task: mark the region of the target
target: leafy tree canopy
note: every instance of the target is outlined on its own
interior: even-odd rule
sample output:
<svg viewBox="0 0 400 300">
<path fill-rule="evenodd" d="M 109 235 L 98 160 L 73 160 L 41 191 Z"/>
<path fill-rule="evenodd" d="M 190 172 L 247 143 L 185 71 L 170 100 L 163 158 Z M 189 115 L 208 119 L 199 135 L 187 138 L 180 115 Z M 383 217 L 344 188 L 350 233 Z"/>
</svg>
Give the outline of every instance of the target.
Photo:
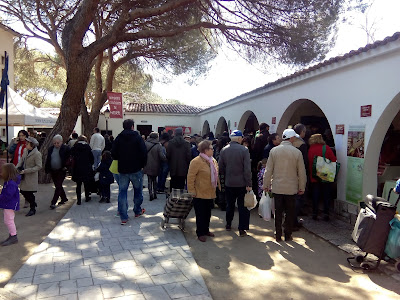
<svg viewBox="0 0 400 300">
<path fill-rule="evenodd" d="M 187 71 L 200 72 L 207 69 L 207 63 L 220 44 L 224 43 L 253 60 L 263 60 L 271 57 L 288 64 L 303 65 L 323 59 L 331 46 L 337 22 L 341 13 L 349 3 L 361 3 L 361 0 L 238 0 L 231 1 L 213 0 L 57 0 L 50 1 L 33 0 L 0 0 L 0 10 L 7 14 L 10 20 L 18 20 L 23 23 L 29 37 L 38 38 L 51 44 L 65 65 L 67 77 L 67 87 L 63 96 L 59 119 L 44 144 L 44 149 L 48 146 L 53 135 L 59 133 L 66 138 L 73 131 L 79 112 L 86 113 L 84 97 L 92 69 L 94 68 L 97 97 L 93 104 L 90 116 L 83 115 L 83 121 L 92 126 L 98 119 L 100 109 L 106 100 L 105 93 L 112 90 L 114 74 L 119 67 L 129 61 L 135 61 L 138 65 L 152 62 L 175 73 Z M 103 61 L 108 60 L 109 65 L 105 83 L 101 73 Z"/>
</svg>

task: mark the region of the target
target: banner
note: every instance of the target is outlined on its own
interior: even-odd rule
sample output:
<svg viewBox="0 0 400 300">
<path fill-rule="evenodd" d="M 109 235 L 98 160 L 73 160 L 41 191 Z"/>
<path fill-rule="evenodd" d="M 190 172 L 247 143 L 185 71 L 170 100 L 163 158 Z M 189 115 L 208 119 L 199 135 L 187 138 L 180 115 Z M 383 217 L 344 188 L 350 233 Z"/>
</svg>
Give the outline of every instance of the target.
<svg viewBox="0 0 400 300">
<path fill-rule="evenodd" d="M 122 93 L 107 92 L 107 97 L 110 109 L 110 118 L 123 118 L 123 110 L 122 97 Z"/>
<path fill-rule="evenodd" d="M 2 73 L 1 83 L 0 100 L 0 108 L 3 109 L 4 101 L 7 101 L 6 95 L 7 93 L 7 88 L 9 84 L 8 72 L 9 58 L 6 51 L 5 56 L 5 66 Z"/>
<path fill-rule="evenodd" d="M 364 138 L 365 136 L 365 128 L 364 124 L 359 126 L 349 126 L 347 145 L 347 166 L 346 189 L 346 200 L 355 203 L 357 203 L 363 199 L 362 191 L 363 185 L 364 154 L 365 150 Z"/>
</svg>

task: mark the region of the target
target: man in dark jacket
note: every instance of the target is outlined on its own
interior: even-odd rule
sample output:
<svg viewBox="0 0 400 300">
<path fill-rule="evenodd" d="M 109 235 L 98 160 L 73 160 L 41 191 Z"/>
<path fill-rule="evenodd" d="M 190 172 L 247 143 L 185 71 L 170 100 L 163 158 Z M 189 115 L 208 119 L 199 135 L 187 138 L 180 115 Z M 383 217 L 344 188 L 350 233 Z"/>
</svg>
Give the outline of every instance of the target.
<svg viewBox="0 0 400 300">
<path fill-rule="evenodd" d="M 271 149 L 277 146 L 281 143 L 281 139 L 279 135 L 276 133 L 274 133 L 270 135 L 268 139 L 268 143 L 265 147 L 263 153 L 263 159 L 268 159 Z"/>
<path fill-rule="evenodd" d="M 53 146 L 49 147 L 45 165 L 45 172 L 50 173 L 55 186 L 55 189 L 52 201 L 50 207 L 52 209 L 56 208 L 56 204 L 59 197 L 61 198 L 59 205 L 61 205 L 68 201 L 64 190 L 62 185 L 66 175 L 66 162 L 69 156 L 70 149 L 67 145 L 63 144 L 63 140 L 62 136 L 57 134 L 53 138 Z"/>
<path fill-rule="evenodd" d="M 241 144 L 243 137 L 241 130 L 234 130 L 231 135 L 231 142 L 221 150 L 219 160 L 219 173 L 225 177 L 225 192 L 227 205 L 226 210 L 226 230 L 231 231 L 231 225 L 234 215 L 235 205 L 236 199 L 239 212 L 239 225 L 238 227 L 240 236 L 242 237 L 247 235 L 246 231 L 249 227 L 250 212 L 244 205 L 244 199 L 246 192 L 251 190 L 251 170 L 250 155 L 248 149 Z"/>
<path fill-rule="evenodd" d="M 252 180 L 252 184 L 253 190 L 257 197 L 257 200 L 260 200 L 258 194 L 258 187 L 257 172 L 258 174 L 257 168 L 259 161 L 261 161 L 263 157 L 263 152 L 265 147 L 268 143 L 269 133 L 269 125 L 265 123 L 261 123 L 259 126 L 259 132 L 257 136 L 256 134 L 254 145 L 251 154 L 251 160 Z"/>
<path fill-rule="evenodd" d="M 261 123 L 259 127 L 259 135 L 257 136 L 256 137 L 253 150 L 253 155 L 255 162 L 256 166 L 258 162 L 262 160 L 263 156 L 263 152 L 265 147 L 268 143 L 269 131 L 269 125 L 265 123 Z"/>
<path fill-rule="evenodd" d="M 130 181 L 132 183 L 134 190 L 134 209 L 135 217 L 138 217 L 146 211 L 140 207 L 143 201 L 143 173 L 142 169 L 147 164 L 147 150 L 144 142 L 140 135 L 134 129 L 134 122 L 131 118 L 123 121 L 124 130 L 117 136 L 113 144 L 112 151 L 112 156 L 114 160 L 118 160 L 119 184 L 118 209 L 121 220 L 121 225 L 125 225 L 128 220 L 128 212 L 127 192 Z"/>
<path fill-rule="evenodd" d="M 170 188 L 181 189 L 185 189 L 185 182 L 187 175 L 188 170 L 191 159 L 191 146 L 189 142 L 184 140 L 183 135 L 183 131 L 181 127 L 175 129 L 175 133 L 174 138 L 169 141 L 167 151 L 167 157 L 169 165 L 170 173 L 171 177 Z"/>
<path fill-rule="evenodd" d="M 299 135 L 294 142 L 293 145 L 294 146 L 301 151 L 303 159 L 304 164 L 306 169 L 306 173 L 308 173 L 308 149 L 307 145 L 304 140 L 304 138 L 306 134 L 306 126 L 300 123 L 298 123 L 293 128 L 295 132 Z M 302 224 L 303 223 L 298 221 L 303 221 L 298 219 L 299 215 L 304 214 L 303 212 L 302 214 L 302 209 L 304 205 L 304 194 L 300 195 L 296 195 L 296 217 L 294 223 L 294 231 L 298 230 L 302 225 Z"/>
</svg>

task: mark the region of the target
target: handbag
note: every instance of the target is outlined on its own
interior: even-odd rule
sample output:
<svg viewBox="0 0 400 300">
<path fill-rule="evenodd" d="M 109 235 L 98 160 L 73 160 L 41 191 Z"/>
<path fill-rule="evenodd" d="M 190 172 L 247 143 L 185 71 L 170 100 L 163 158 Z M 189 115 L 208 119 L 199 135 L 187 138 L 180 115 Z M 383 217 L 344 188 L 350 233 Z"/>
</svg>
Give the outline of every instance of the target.
<svg viewBox="0 0 400 300">
<path fill-rule="evenodd" d="M 111 173 L 115 174 L 119 174 L 118 169 L 118 160 L 113 160 L 109 169 Z"/>
<path fill-rule="evenodd" d="M 399 257 L 400 257 L 400 217 L 396 217 L 391 220 L 389 224 L 390 224 L 391 229 L 389 233 L 385 249 L 385 253 L 391 258 L 395 259 Z"/>
<path fill-rule="evenodd" d="M 244 206 L 250 209 L 254 208 L 257 204 L 256 196 L 254 195 L 253 191 L 249 191 L 251 192 L 247 192 L 244 199 Z"/>
<path fill-rule="evenodd" d="M 67 159 L 65 165 L 68 169 L 73 169 L 75 164 L 75 161 L 73 156 L 71 154 Z"/>
<path fill-rule="evenodd" d="M 312 173 L 313 178 L 317 179 L 318 181 L 326 183 L 335 181 L 340 168 L 340 164 L 336 162 L 331 161 L 325 157 L 326 149 L 326 145 L 323 145 L 322 152 L 322 157 L 320 156 L 314 156 L 313 164 Z"/>
<path fill-rule="evenodd" d="M 22 161 L 21 167 L 20 165 L 17 169 L 17 171 L 20 175 L 20 179 L 21 181 L 24 180 L 25 174 L 20 174 L 24 169 L 24 161 Z"/>
</svg>

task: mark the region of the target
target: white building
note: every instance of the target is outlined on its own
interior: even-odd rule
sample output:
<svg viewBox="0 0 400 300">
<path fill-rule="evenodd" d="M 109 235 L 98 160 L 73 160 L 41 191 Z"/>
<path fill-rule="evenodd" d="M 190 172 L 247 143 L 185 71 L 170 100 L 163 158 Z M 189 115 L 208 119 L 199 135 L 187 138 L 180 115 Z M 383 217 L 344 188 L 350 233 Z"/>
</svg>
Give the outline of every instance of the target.
<svg viewBox="0 0 400 300">
<path fill-rule="evenodd" d="M 357 212 L 357 204 L 368 194 L 375 195 L 383 189 L 385 197 L 390 188 L 400 176 L 400 32 L 392 36 L 341 56 L 336 57 L 271 83 L 230 100 L 196 113 L 190 113 L 185 115 L 148 110 L 141 108 L 126 113 L 125 118 L 133 118 L 137 127 L 143 124 L 150 125 L 153 131 L 161 126 L 172 125 L 190 126 L 192 134 L 213 131 L 216 136 L 224 131 L 239 130 L 254 131 L 260 122 L 267 122 L 271 127 L 270 131 L 281 134 L 283 130 L 300 122 L 310 127 L 319 127 L 321 133 L 329 129 L 333 132 L 334 145 L 341 167 L 337 180 L 337 198 L 335 202 L 335 212 L 354 222 Z M 111 119 L 108 124 L 114 135 L 121 130 L 121 119 Z M 99 120 L 100 128 L 105 129 L 104 115 Z M 353 152 L 353 145 L 357 150 L 357 156 Z"/>
<path fill-rule="evenodd" d="M 159 128 L 173 129 L 177 127 L 183 127 L 185 134 L 200 134 L 199 118 L 197 114 L 202 111 L 202 109 L 186 105 L 164 104 L 136 103 L 130 103 L 124 106 L 124 119 L 133 119 L 135 122 L 135 130 L 137 130 L 143 135 L 148 136 L 151 131 L 159 132 Z M 110 134 L 115 136 L 122 131 L 122 119 L 112 119 L 108 119 L 108 130 Z M 104 131 L 106 128 L 106 121 L 103 114 L 100 117 L 98 126 Z"/>
<path fill-rule="evenodd" d="M 10 83 L 10 87 L 14 90 L 14 42 L 15 38 L 20 37 L 20 34 L 13 30 L 9 27 L 0 23 L 0 59 L 1 71 L 3 71 L 5 64 L 5 51 L 9 57 L 9 64 L 8 75 Z"/>
</svg>

